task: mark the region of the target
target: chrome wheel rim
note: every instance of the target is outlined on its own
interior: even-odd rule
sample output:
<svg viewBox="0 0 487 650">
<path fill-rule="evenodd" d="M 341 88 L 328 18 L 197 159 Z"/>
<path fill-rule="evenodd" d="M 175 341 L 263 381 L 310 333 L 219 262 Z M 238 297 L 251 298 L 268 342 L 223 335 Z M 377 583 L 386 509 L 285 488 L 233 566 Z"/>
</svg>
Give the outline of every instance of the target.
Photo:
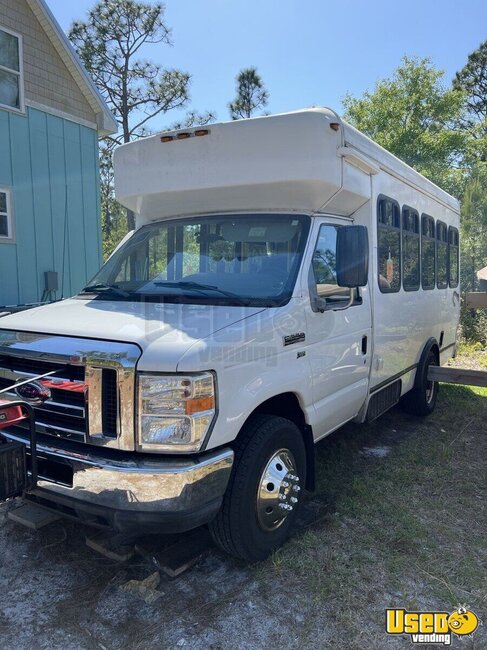
<svg viewBox="0 0 487 650">
<path fill-rule="evenodd" d="M 257 491 L 257 515 L 259 524 L 265 531 L 272 531 L 281 526 L 298 504 L 301 491 L 300 480 L 296 468 L 296 462 L 292 453 L 287 449 L 279 449 L 269 460 L 260 478 Z"/>
</svg>

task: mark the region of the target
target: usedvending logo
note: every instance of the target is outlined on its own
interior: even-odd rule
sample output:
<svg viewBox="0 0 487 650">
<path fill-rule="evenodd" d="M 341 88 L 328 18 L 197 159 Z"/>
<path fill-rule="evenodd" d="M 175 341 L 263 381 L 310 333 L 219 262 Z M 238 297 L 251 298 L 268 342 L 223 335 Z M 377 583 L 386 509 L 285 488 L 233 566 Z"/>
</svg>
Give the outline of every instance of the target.
<svg viewBox="0 0 487 650">
<path fill-rule="evenodd" d="M 386 632 L 391 635 L 409 635 L 412 644 L 437 644 L 447 646 L 451 645 L 453 633 L 460 638 L 472 635 L 481 623 L 477 615 L 465 606 L 461 606 L 452 612 L 411 612 L 400 608 L 386 609 Z"/>
</svg>

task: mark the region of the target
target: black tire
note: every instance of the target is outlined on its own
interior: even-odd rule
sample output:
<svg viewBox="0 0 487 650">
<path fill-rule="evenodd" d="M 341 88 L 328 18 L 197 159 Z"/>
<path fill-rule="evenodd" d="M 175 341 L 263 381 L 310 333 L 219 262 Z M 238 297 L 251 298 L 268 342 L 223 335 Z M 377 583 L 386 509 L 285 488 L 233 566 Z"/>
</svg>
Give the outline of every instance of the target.
<svg viewBox="0 0 487 650">
<path fill-rule="evenodd" d="M 418 367 L 414 384 L 413 389 L 406 394 L 401 400 L 401 406 L 408 413 L 419 416 L 429 416 L 434 410 L 437 399 L 439 387 L 437 382 L 429 381 L 427 378 L 429 366 L 433 365 L 438 366 L 438 360 L 437 355 L 434 350 L 430 350 L 426 356 L 422 365 Z"/>
<path fill-rule="evenodd" d="M 299 512 L 306 479 L 306 453 L 302 434 L 294 423 L 281 417 L 257 414 L 249 419 L 234 445 L 235 457 L 229 484 L 219 513 L 209 525 L 210 532 L 216 544 L 227 553 L 245 561 L 254 562 L 263 560 L 289 537 Z M 276 455 L 288 450 L 288 458 L 294 460 L 295 469 L 287 473 L 277 488 L 269 481 L 269 486 L 291 494 L 279 497 L 293 509 L 284 512 L 275 507 L 276 517 L 286 517 L 273 529 L 266 529 L 260 520 L 264 517 L 271 517 L 272 508 L 262 509 L 263 502 L 259 497 L 261 486 L 265 484 L 263 477 L 270 463 L 277 463 L 277 468 L 282 468 Z M 292 483 L 286 481 L 290 475 Z M 285 466 L 281 472 L 287 471 Z M 297 503 L 290 504 L 293 499 Z"/>
</svg>

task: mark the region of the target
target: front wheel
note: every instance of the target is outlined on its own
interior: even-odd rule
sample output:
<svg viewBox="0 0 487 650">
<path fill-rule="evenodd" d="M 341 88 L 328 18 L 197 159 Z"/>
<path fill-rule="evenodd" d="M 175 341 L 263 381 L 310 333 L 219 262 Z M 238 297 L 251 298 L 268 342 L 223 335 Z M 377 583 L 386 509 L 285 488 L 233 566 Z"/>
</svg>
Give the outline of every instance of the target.
<svg viewBox="0 0 487 650">
<path fill-rule="evenodd" d="M 289 537 L 299 512 L 306 478 L 306 452 L 301 432 L 293 422 L 280 417 L 257 414 L 250 418 L 235 445 L 235 459 L 229 484 L 218 516 L 208 525 L 215 543 L 229 554 L 250 562 L 263 560 Z"/>
</svg>

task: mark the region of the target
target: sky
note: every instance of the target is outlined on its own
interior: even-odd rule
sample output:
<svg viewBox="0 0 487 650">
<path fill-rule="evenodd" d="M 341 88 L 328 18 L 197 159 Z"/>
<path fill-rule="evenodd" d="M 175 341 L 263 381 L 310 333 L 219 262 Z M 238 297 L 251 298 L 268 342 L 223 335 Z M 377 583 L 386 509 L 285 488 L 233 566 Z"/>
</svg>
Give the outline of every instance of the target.
<svg viewBox="0 0 487 650">
<path fill-rule="evenodd" d="M 267 112 L 276 113 L 317 105 L 325 105 L 342 112 L 341 99 L 348 93 L 359 96 L 379 79 L 390 76 L 404 55 L 430 57 L 435 65 L 445 71 L 445 82 L 449 84 L 456 71 L 464 66 L 468 56 L 487 36 L 487 0 L 239 0 L 166 0 L 166 21 L 172 32 L 173 47 L 157 44 L 144 51 L 146 57 L 168 68 L 179 68 L 192 74 L 190 110 L 215 112 L 219 121 L 229 120 L 228 103 L 235 97 L 235 77 L 242 68 L 253 66 L 257 68 L 270 95 Z M 74 20 L 83 20 L 95 0 L 46 0 L 65 32 Z M 162 129 L 182 117 L 174 111 L 149 124 L 152 129 Z"/>
</svg>

